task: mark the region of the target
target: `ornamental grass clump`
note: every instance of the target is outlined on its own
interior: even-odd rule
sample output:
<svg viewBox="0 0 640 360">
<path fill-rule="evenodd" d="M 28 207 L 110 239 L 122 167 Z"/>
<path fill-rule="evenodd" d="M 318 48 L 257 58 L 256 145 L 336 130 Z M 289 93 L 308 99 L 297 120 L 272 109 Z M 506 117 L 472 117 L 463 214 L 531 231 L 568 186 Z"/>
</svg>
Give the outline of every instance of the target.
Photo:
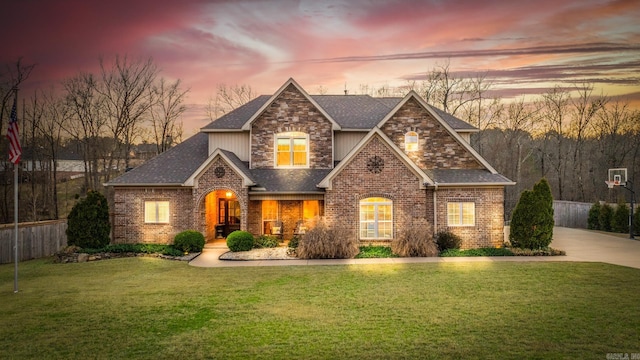
<svg viewBox="0 0 640 360">
<path fill-rule="evenodd" d="M 345 227 L 338 226 L 334 228 L 329 228 L 321 221 L 317 226 L 309 230 L 300 238 L 298 246 L 296 250 L 298 257 L 305 259 L 340 259 L 353 258 L 358 254 L 359 250 L 358 244 L 356 240 Z"/>
<path fill-rule="evenodd" d="M 439 255 L 437 246 L 433 238 L 432 226 L 426 220 L 422 219 L 417 221 L 411 226 L 401 230 L 396 238 L 391 243 L 392 252 L 397 255 L 403 257 L 434 257 Z"/>
<path fill-rule="evenodd" d="M 253 248 L 254 244 L 254 238 L 252 234 L 246 231 L 241 231 L 237 230 L 228 235 L 226 240 L 228 248 L 233 252 L 249 251 Z"/>
</svg>

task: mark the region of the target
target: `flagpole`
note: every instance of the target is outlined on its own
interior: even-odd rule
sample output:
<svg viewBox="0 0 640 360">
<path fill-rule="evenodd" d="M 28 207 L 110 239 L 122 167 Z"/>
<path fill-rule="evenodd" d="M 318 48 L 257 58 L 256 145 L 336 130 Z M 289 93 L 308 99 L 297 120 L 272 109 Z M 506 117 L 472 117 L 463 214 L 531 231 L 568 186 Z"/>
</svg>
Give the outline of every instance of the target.
<svg viewBox="0 0 640 360">
<path fill-rule="evenodd" d="M 18 293 L 18 261 L 19 263 L 18 254 L 18 206 L 18 171 L 19 165 L 14 163 L 14 260 L 15 264 L 14 271 L 14 293 Z"/>
<path fill-rule="evenodd" d="M 19 219 L 18 214 L 19 207 L 18 206 L 18 182 L 19 178 L 18 174 L 19 166 L 19 161 L 14 163 L 14 265 L 14 293 L 18 293 L 18 267 L 19 259 L 18 257 L 19 253 L 18 248 L 18 223 Z M 14 89 L 14 97 L 15 95 L 14 106 L 17 104 L 18 89 L 16 86 Z M 17 108 L 16 113 L 17 115 Z"/>
</svg>

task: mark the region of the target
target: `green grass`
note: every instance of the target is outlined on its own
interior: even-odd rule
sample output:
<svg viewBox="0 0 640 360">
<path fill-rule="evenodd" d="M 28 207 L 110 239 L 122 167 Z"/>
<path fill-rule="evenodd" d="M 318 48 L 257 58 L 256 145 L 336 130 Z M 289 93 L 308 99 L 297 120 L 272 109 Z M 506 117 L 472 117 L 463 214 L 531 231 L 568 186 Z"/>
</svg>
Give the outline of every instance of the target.
<svg viewBox="0 0 640 360">
<path fill-rule="evenodd" d="M 448 249 L 441 252 L 439 256 L 442 257 L 467 257 L 490 256 L 513 256 L 514 254 L 512 251 L 506 248 L 479 248 L 475 249 L 469 249 L 465 250 L 455 249 Z"/>
<path fill-rule="evenodd" d="M 373 358 L 465 358 L 492 359 L 515 358 L 559 358 L 602 359 L 612 352 L 639 352 L 640 324 L 640 270 L 598 263 L 537 262 L 533 263 L 479 262 L 333 266 L 194 268 L 185 263 L 151 258 L 126 258 L 77 264 L 53 264 L 43 260 L 20 263 L 20 293 L 13 294 L 13 264 L 0 265 L 0 358 L 25 359 L 67 359 L 71 358 L 112 359 L 292 358 L 313 359 Z"/>
<path fill-rule="evenodd" d="M 386 258 L 399 257 L 392 252 L 390 246 L 375 246 L 370 245 L 366 246 L 360 246 L 360 252 L 354 258 Z"/>
</svg>

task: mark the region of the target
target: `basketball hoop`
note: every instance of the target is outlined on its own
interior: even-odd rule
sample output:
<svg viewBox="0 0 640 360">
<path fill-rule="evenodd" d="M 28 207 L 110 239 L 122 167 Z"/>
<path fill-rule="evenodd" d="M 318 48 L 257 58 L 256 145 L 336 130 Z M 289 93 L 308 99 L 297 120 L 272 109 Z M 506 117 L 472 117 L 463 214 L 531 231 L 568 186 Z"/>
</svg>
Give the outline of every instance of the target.
<svg viewBox="0 0 640 360">
<path fill-rule="evenodd" d="M 609 189 L 613 189 L 614 187 L 615 186 L 620 184 L 617 184 L 613 181 L 605 181 L 605 182 Z"/>
</svg>

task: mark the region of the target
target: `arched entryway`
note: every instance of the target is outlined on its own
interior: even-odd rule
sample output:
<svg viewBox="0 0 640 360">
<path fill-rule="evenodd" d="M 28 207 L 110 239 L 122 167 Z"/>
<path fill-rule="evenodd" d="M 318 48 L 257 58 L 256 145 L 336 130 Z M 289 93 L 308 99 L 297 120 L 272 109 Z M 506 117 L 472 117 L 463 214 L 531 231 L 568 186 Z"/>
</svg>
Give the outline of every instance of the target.
<svg viewBox="0 0 640 360">
<path fill-rule="evenodd" d="M 235 193 L 229 189 L 222 189 L 212 191 L 205 196 L 205 206 L 206 236 L 207 240 L 219 238 L 224 238 L 233 231 L 241 229 L 241 223 L 242 213 L 240 203 Z"/>
</svg>

